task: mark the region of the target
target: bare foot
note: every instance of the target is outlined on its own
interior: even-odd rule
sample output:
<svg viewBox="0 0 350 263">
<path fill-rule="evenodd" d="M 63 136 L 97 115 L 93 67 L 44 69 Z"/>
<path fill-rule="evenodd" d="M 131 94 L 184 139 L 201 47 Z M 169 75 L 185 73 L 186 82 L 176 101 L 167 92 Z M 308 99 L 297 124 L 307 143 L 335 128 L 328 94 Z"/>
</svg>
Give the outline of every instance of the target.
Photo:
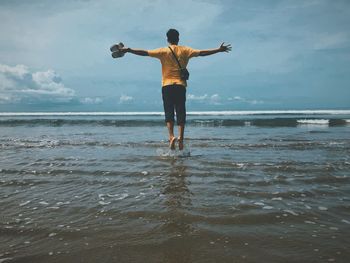
<svg viewBox="0 0 350 263">
<path fill-rule="evenodd" d="M 179 137 L 178 140 L 178 146 L 180 151 L 183 150 L 184 146 L 183 141 L 184 140 Z"/>
<path fill-rule="evenodd" d="M 172 136 L 169 140 L 169 147 L 171 150 L 175 150 L 175 145 L 177 138 L 173 136 L 173 138 Z"/>
</svg>

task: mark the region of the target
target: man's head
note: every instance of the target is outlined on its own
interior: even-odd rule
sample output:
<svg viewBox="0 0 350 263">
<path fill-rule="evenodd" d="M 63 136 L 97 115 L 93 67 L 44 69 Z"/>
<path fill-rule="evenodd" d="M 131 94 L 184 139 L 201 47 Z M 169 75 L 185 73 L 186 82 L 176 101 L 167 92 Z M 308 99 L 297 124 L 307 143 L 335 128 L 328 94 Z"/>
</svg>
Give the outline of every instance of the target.
<svg viewBox="0 0 350 263">
<path fill-rule="evenodd" d="M 179 41 L 179 32 L 175 29 L 169 29 L 166 35 L 167 35 L 167 39 L 170 44 L 175 44 L 177 45 Z"/>
</svg>

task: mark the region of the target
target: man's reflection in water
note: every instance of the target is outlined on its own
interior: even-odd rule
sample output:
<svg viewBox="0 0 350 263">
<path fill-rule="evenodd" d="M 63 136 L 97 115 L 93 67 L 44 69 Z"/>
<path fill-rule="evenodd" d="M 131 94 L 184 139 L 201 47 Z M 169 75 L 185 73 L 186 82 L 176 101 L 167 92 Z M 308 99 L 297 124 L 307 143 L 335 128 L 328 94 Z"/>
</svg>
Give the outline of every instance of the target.
<svg viewBox="0 0 350 263">
<path fill-rule="evenodd" d="M 187 159 L 174 159 L 169 164 L 169 172 L 164 175 L 166 177 L 164 181 L 163 193 L 165 197 L 164 205 L 167 210 L 167 219 L 163 226 L 163 231 L 168 234 L 169 239 L 164 244 L 164 262 L 191 262 L 191 254 L 193 239 L 191 236 L 194 231 L 190 217 L 188 215 L 192 205 L 191 200 L 191 193 L 188 187 L 187 175 L 188 175 L 186 163 Z"/>
</svg>

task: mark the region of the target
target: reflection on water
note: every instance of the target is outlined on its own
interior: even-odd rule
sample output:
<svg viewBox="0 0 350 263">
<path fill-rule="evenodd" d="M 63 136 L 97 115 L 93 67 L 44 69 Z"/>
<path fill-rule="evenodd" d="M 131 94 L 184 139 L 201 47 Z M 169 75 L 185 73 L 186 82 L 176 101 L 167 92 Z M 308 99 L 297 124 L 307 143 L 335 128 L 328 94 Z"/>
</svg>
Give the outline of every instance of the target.
<svg viewBox="0 0 350 263">
<path fill-rule="evenodd" d="M 162 227 L 162 231 L 168 234 L 169 238 L 164 245 L 164 261 L 172 263 L 173 262 L 191 262 L 191 258 L 192 242 L 184 242 L 195 231 L 191 223 L 186 218 L 186 211 L 191 210 L 191 193 L 188 187 L 186 160 L 178 159 L 171 159 L 169 163 L 168 171 L 164 175 L 166 179 L 162 186 L 162 192 L 165 198 L 164 203 L 163 203 L 167 210 L 167 216 L 166 221 Z"/>
</svg>

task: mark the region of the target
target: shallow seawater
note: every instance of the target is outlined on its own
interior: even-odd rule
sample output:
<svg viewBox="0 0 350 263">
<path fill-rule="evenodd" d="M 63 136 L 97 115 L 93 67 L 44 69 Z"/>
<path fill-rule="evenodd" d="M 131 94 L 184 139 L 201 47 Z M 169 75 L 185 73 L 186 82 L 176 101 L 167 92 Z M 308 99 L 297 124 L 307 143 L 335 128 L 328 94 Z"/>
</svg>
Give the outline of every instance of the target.
<svg viewBox="0 0 350 263">
<path fill-rule="evenodd" d="M 260 120 L 254 119 L 251 126 L 248 119 L 231 120 L 216 118 L 214 122 L 206 117 L 189 120 L 185 150 L 172 152 L 167 149 L 166 129 L 158 116 L 144 122 L 128 121 L 128 117 L 84 117 L 83 123 L 75 117 L 65 117 L 37 123 L 29 118 L 0 118 L 0 262 L 348 262 L 350 255 L 350 126 L 340 121 L 341 125 L 325 125 L 324 121 L 307 125 L 294 125 L 289 119 L 276 126 L 265 120 L 263 125 L 259 125 Z"/>
</svg>

